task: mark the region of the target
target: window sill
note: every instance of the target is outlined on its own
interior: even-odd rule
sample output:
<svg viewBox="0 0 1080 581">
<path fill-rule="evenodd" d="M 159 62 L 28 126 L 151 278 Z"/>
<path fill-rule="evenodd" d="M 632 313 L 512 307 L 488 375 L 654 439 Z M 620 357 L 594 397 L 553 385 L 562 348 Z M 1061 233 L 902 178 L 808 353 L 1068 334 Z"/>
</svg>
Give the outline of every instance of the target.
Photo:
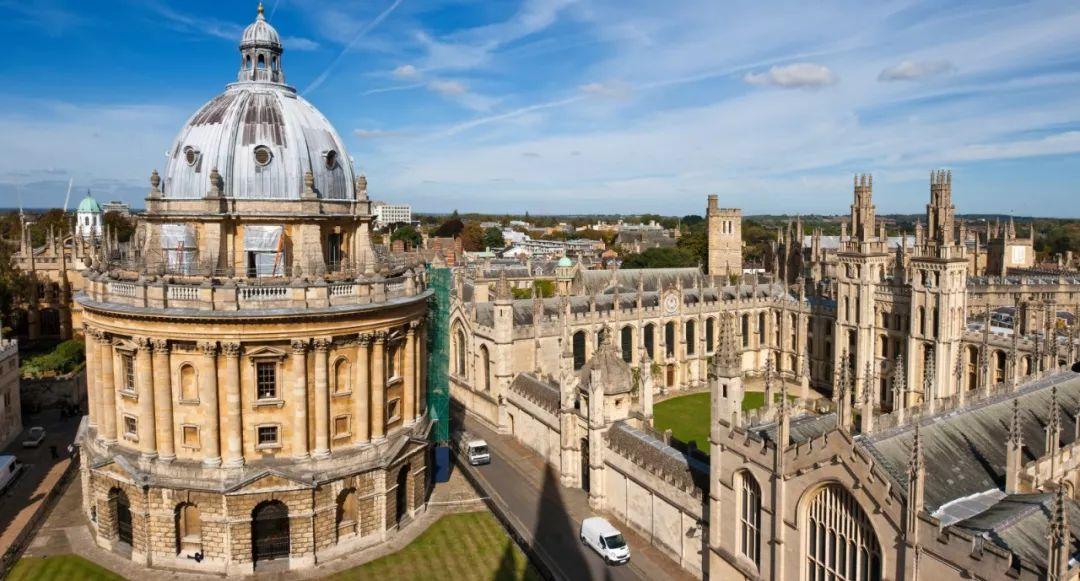
<svg viewBox="0 0 1080 581">
<path fill-rule="evenodd" d="M 403 416 L 399 415 L 394 416 L 386 419 L 385 423 L 388 425 L 392 424 L 401 420 Z"/>
<path fill-rule="evenodd" d="M 120 397 L 128 399 L 137 402 L 139 398 L 138 393 L 136 392 L 125 390 L 119 390 L 118 393 Z"/>
<path fill-rule="evenodd" d="M 128 434 L 124 434 L 122 439 L 136 443 L 138 443 L 140 438 L 136 435 Z"/>
<path fill-rule="evenodd" d="M 188 450 L 195 451 L 201 450 L 201 446 L 197 445 L 191 445 L 183 444 L 182 443 L 181 448 Z"/>
<path fill-rule="evenodd" d="M 281 399 L 260 399 L 253 402 L 253 407 L 257 408 L 262 407 L 276 407 L 280 408 L 284 406 L 285 402 Z"/>
<path fill-rule="evenodd" d="M 333 440 L 335 440 L 351 438 L 352 435 L 351 432 L 346 432 L 344 433 L 337 434 L 332 437 Z"/>
<path fill-rule="evenodd" d="M 271 451 L 281 449 L 282 445 L 279 443 L 275 443 L 273 444 L 264 444 L 256 445 L 255 449 L 258 451 Z"/>
<path fill-rule="evenodd" d="M 197 399 L 192 400 L 190 399 L 181 399 L 177 401 L 179 405 L 198 406 L 201 402 Z"/>
<path fill-rule="evenodd" d="M 352 391 L 351 390 L 347 391 L 335 392 L 330 395 L 333 397 L 345 397 L 350 396 L 352 395 Z"/>
</svg>

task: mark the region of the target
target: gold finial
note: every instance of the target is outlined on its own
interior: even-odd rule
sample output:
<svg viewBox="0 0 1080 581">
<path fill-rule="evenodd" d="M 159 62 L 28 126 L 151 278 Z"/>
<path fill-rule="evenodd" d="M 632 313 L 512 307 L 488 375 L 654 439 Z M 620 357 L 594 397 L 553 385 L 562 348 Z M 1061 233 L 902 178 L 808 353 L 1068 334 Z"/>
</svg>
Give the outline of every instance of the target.
<svg viewBox="0 0 1080 581">
<path fill-rule="evenodd" d="M 259 16 L 263 16 L 264 12 L 264 7 L 262 2 L 260 1 L 258 5 L 258 14 Z"/>
</svg>

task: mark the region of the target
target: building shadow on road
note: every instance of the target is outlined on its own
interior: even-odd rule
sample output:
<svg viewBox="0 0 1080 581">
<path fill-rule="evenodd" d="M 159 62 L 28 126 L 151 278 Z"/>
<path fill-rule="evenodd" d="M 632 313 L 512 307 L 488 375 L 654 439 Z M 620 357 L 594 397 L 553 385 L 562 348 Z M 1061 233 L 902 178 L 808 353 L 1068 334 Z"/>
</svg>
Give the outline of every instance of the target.
<svg viewBox="0 0 1080 581">
<path fill-rule="evenodd" d="M 556 561 L 559 569 L 556 574 L 560 573 L 570 579 L 592 579 L 584 553 L 587 548 L 579 542 L 579 526 L 570 515 L 565 506 L 556 474 L 550 464 L 545 464 L 542 486 L 537 511 L 536 528 L 533 535 L 535 543 L 549 548 L 555 546 L 571 544 L 578 550 L 563 551 L 556 555 L 547 555 Z"/>
</svg>

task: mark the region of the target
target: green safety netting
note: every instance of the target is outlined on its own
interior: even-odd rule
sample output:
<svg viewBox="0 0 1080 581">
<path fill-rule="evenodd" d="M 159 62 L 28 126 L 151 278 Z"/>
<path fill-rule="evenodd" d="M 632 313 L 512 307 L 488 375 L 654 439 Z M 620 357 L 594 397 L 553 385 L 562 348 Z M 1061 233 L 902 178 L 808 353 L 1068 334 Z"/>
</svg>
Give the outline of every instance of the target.
<svg viewBox="0 0 1080 581">
<path fill-rule="evenodd" d="M 428 363 L 427 372 L 427 387 L 428 409 L 431 416 L 436 422 L 432 434 L 432 441 L 442 444 L 449 442 L 450 414 L 448 376 L 449 354 L 449 319 L 451 274 L 449 268 L 427 268 L 428 289 L 434 290 L 428 314 L 429 320 L 427 342 Z"/>
</svg>

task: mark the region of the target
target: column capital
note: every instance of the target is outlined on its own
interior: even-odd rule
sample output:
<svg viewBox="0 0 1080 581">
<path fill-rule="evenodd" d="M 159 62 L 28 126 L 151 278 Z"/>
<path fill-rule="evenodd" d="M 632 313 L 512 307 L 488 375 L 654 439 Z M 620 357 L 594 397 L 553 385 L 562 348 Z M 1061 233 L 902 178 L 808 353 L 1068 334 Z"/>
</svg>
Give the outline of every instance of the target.
<svg viewBox="0 0 1080 581">
<path fill-rule="evenodd" d="M 292 339 L 290 342 L 291 349 L 293 350 L 294 354 L 304 354 L 308 349 L 308 339 Z"/>
<path fill-rule="evenodd" d="M 236 342 L 223 342 L 221 345 L 222 352 L 226 357 L 235 358 L 239 357 L 241 347 L 240 343 Z"/>
<path fill-rule="evenodd" d="M 411 333 L 415 333 L 422 323 L 418 320 L 414 320 L 409 322 L 408 327 L 408 331 Z"/>
<path fill-rule="evenodd" d="M 358 340 L 360 345 L 366 347 L 372 342 L 373 338 L 373 333 L 358 333 Z"/>
<path fill-rule="evenodd" d="M 152 342 L 149 337 L 139 336 L 134 336 L 131 340 L 136 346 L 139 350 L 152 350 Z"/>
<path fill-rule="evenodd" d="M 154 351 L 158 353 L 167 354 L 170 349 L 170 345 L 168 339 L 152 339 L 152 347 Z"/>
<path fill-rule="evenodd" d="M 204 355 L 209 357 L 216 356 L 218 351 L 218 347 L 216 342 L 210 341 L 207 341 L 198 343 L 198 348 Z"/>
<path fill-rule="evenodd" d="M 378 331 L 373 334 L 374 336 L 374 342 L 378 344 L 385 344 L 389 334 L 385 331 Z"/>
<path fill-rule="evenodd" d="M 317 338 L 313 340 L 313 347 L 315 351 L 323 353 L 327 352 L 332 344 L 332 340 L 329 338 L 322 337 L 324 338 Z"/>
</svg>

